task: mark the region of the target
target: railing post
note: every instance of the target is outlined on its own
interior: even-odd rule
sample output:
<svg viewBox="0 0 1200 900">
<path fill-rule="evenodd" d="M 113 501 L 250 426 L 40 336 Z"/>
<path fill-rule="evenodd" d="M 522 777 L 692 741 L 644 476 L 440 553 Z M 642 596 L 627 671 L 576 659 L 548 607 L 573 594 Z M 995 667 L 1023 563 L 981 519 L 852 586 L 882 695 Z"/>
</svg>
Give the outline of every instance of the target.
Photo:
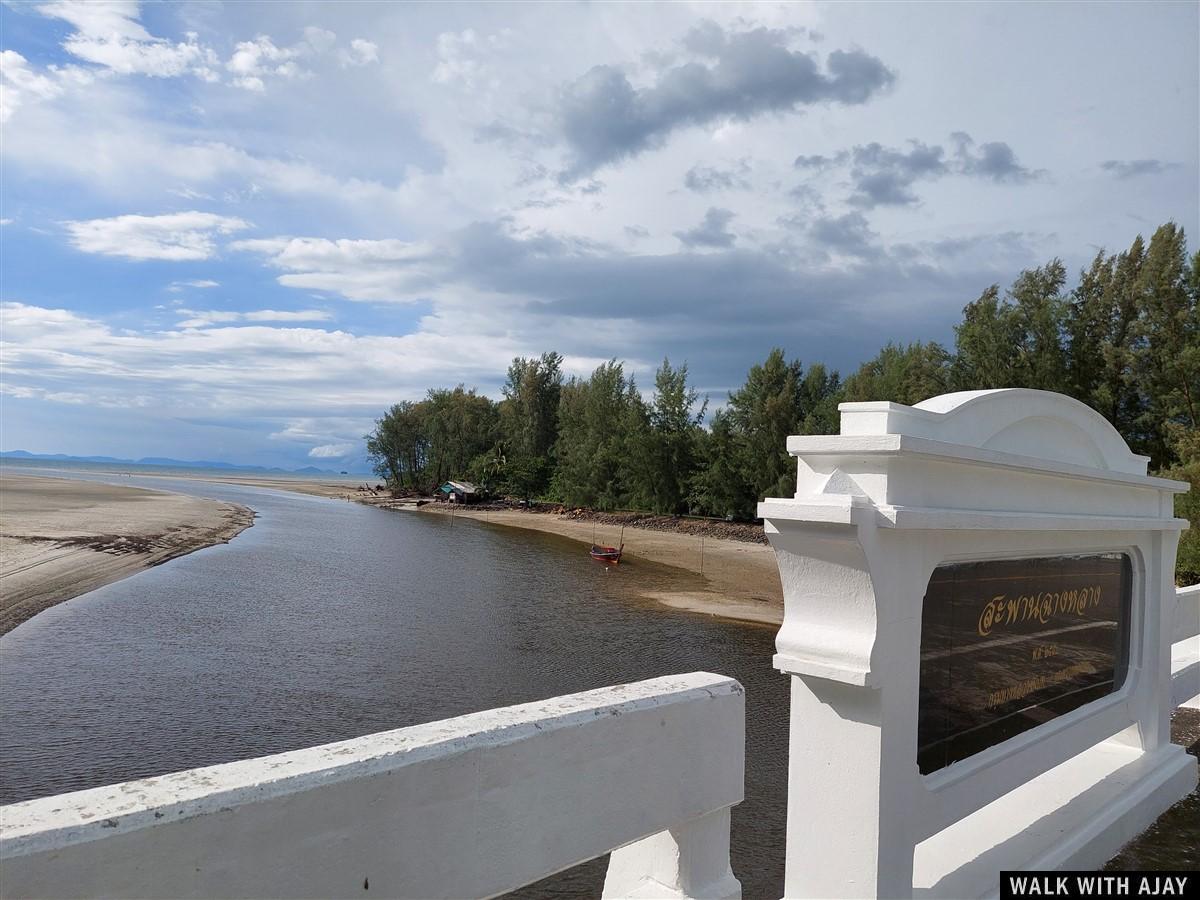
<svg viewBox="0 0 1200 900">
<path fill-rule="evenodd" d="M 611 855 L 603 893 L 604 900 L 633 900 L 639 898 L 691 898 L 695 900 L 741 900 L 741 885 L 732 872 L 729 859 L 730 809 L 724 808 L 696 818 L 613 851 Z"/>
</svg>

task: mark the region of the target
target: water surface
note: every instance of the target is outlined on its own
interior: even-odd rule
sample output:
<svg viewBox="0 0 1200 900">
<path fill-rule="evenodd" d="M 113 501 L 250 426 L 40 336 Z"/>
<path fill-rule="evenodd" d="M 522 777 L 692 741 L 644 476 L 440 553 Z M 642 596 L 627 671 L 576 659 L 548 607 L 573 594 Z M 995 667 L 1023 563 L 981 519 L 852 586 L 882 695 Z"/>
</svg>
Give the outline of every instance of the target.
<svg viewBox="0 0 1200 900">
<path fill-rule="evenodd" d="M 240 502 L 258 511 L 257 523 L 228 544 L 199 551 L 46 610 L 0 639 L 0 802 L 4 803 L 314 745 L 494 707 L 673 673 L 703 669 L 736 677 L 747 689 L 747 801 L 733 812 L 733 864 L 748 899 L 781 896 L 786 793 L 787 679 L 771 668 L 774 630 L 670 609 L 638 598 L 636 591 L 694 577 L 638 560 L 607 573 L 578 544 L 552 535 L 403 512 L 244 486 L 158 478 L 94 476 L 104 480 Z M 521 892 L 528 896 L 598 896 L 604 865 L 594 862 Z"/>
</svg>

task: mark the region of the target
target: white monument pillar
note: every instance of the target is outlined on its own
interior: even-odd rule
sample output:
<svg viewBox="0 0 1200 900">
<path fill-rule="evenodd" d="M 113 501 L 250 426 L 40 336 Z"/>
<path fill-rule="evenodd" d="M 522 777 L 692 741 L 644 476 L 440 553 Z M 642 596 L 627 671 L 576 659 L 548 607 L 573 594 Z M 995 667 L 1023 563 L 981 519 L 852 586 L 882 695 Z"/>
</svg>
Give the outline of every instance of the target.
<svg viewBox="0 0 1200 900">
<path fill-rule="evenodd" d="M 1170 587 L 1181 520 L 1173 518 L 1172 496 L 1187 485 L 1146 476 L 1147 459 L 1132 454 L 1116 430 L 1089 407 L 1061 395 L 1027 389 L 944 394 L 911 408 L 887 402 L 841 404 L 841 435 L 790 437 L 787 448 L 799 463 L 795 497 L 766 500 L 758 507 L 780 567 L 786 606 L 774 664 L 792 679 L 786 898 L 976 896 L 996 892 L 1001 869 L 1097 866 L 1196 783 L 1196 762 L 1169 742 L 1171 621 L 1162 611 L 1163 592 Z"/>
</svg>

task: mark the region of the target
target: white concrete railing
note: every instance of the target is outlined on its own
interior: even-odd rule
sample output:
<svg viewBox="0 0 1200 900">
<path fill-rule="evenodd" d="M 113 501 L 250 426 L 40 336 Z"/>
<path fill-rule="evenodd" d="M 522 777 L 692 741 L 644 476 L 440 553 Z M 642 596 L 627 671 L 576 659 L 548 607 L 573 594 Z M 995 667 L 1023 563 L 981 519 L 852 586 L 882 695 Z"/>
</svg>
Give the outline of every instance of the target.
<svg viewBox="0 0 1200 900">
<path fill-rule="evenodd" d="M 1176 589 L 1175 593 L 1177 600 L 1175 608 L 1173 642 L 1171 654 L 1172 682 L 1172 700 L 1174 705 L 1200 709 L 1200 584 Z"/>
<path fill-rule="evenodd" d="M 4 897 L 120 896 L 125 897 L 490 897 L 611 851 L 605 897 L 740 897 L 740 886 L 729 868 L 729 808 L 743 800 L 744 693 L 738 682 L 717 675 L 695 673 L 628 684 L 460 717 L 326 745 L 0 807 L 0 855 Z"/>
</svg>

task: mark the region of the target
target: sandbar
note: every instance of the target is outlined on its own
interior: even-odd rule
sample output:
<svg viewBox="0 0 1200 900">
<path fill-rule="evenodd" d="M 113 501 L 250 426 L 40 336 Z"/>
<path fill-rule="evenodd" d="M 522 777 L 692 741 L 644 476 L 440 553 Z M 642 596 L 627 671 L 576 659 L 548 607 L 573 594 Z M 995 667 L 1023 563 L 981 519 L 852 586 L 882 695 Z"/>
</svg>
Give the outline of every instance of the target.
<svg viewBox="0 0 1200 900">
<path fill-rule="evenodd" d="M 46 608 L 147 568 L 205 547 L 228 541 L 253 523 L 254 511 L 236 504 L 166 492 L 88 481 L 18 474 L 5 470 L 0 476 L 0 634 L 6 633 Z"/>
</svg>

